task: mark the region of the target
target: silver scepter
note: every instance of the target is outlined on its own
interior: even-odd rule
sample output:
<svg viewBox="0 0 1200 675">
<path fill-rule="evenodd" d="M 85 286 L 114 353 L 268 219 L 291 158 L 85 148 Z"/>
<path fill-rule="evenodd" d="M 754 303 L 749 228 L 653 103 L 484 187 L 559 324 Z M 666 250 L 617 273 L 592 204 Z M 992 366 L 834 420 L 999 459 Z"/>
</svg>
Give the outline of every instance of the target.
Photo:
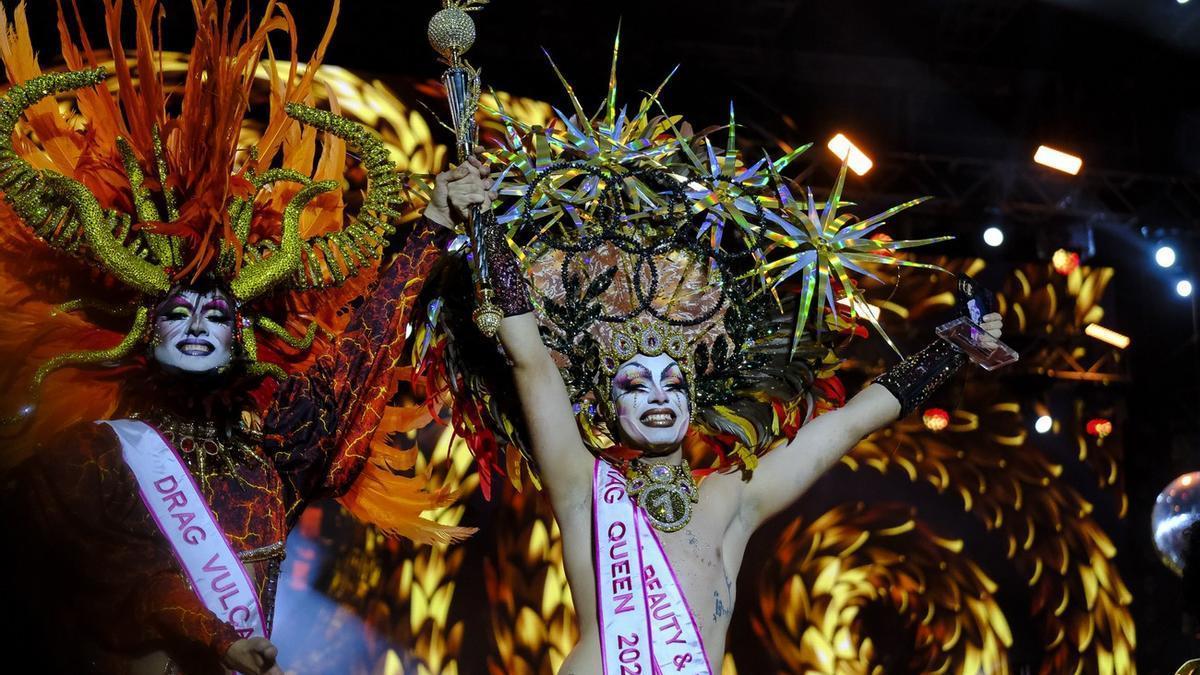
<svg viewBox="0 0 1200 675">
<path fill-rule="evenodd" d="M 480 80 L 478 72 L 463 57 L 473 45 L 476 37 L 476 26 L 469 13 L 481 9 L 490 0 L 442 0 L 443 9 L 436 13 L 429 23 L 427 35 L 433 49 L 440 54 L 449 66 L 442 77 L 449 104 L 451 120 L 456 136 L 457 161 L 461 164 L 473 154 L 478 135 L 475 120 L 480 94 Z M 467 231 L 474 254 L 473 274 L 477 289 L 478 301 L 473 317 L 478 329 L 487 337 L 493 337 L 498 330 L 504 313 L 493 303 L 494 295 L 490 282 L 483 233 L 483 215 L 479 206 L 471 209 Z"/>
</svg>

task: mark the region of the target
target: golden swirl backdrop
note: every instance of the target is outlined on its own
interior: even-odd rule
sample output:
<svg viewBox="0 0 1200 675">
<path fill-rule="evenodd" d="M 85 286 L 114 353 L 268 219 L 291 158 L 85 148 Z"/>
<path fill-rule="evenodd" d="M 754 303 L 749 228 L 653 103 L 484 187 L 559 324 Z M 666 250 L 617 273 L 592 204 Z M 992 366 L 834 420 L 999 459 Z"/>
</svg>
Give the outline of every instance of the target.
<svg viewBox="0 0 1200 675">
<path fill-rule="evenodd" d="M 1023 352 L 1020 366 L 999 379 L 972 372 L 930 403 L 946 413 L 928 426 L 916 415 L 864 440 L 793 509 L 779 517 L 751 542 L 742 576 L 724 673 L 1133 673 L 1134 631 L 1128 607 L 1132 600 L 1115 562 L 1127 504 L 1121 470 L 1123 404 L 1084 390 L 1125 377 L 1119 352 L 1080 338 L 1084 325 L 1101 320 L 1111 270 L 1081 267 L 1063 277 L 1046 265 L 990 271 L 981 260 L 937 260 L 949 270 L 977 275 L 998 289 L 1012 343 Z M 390 540 L 346 517 L 333 502 L 311 508 L 290 540 L 274 635 L 290 672 L 310 674 L 553 674 L 577 638 L 573 608 L 561 563 L 561 540 L 545 501 L 535 490 L 503 492 L 490 504 L 480 497 L 468 452 L 443 425 L 433 424 L 406 440 L 421 455 L 416 467 L 464 494 L 462 503 L 435 515 L 440 522 L 480 527 L 480 533 L 458 547 L 418 547 Z M 399 83 L 392 88 L 331 66 L 320 69 L 318 96 L 380 132 L 401 168 L 427 174 L 443 166 L 448 153 L 432 110 L 442 110 L 437 83 Z M 891 335 L 910 349 L 925 341 L 953 301 L 951 276 L 907 274 L 894 289 L 863 287 Z M 842 371 L 851 391 L 884 366 L 884 354 L 864 341 Z M 552 111 L 542 103 L 498 93 L 507 110 L 532 124 L 545 123 Z M 1033 416 L 1053 413 L 1053 433 L 1038 436 L 1030 430 Z M 1105 437 L 1085 433 L 1090 418 L 1110 420 L 1113 432 Z M 259 131 L 250 125 L 244 131 L 248 142 Z"/>
</svg>

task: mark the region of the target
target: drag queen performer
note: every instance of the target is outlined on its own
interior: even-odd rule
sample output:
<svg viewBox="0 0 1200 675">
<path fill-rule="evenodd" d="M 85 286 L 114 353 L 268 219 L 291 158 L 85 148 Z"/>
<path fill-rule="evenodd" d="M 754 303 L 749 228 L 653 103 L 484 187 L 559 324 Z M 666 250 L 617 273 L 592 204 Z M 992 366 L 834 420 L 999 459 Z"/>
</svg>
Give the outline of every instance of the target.
<svg viewBox="0 0 1200 675">
<path fill-rule="evenodd" d="M 275 3 L 258 23 L 230 21 L 229 8 L 213 1 L 193 3 L 198 29 L 183 83 L 170 85 L 151 37 L 159 6 L 155 0 L 136 2 L 136 54 L 127 58 L 120 45 L 121 1 L 106 4 L 112 66 L 83 39 L 77 44 L 59 18 L 67 72 L 41 74 L 20 5 L 11 20 L 0 11 L 0 51 L 12 86 L 0 101 L 0 182 L 5 204 L 0 222 L 4 379 L 14 417 L 6 421 L 5 461 L 22 450 L 27 459 L 5 476 L 6 606 L 10 617 L 20 612 L 16 594 L 29 598 L 28 641 L 5 652 L 38 657 L 41 672 L 166 673 L 281 673 L 270 637 L 274 597 L 286 538 L 308 500 L 337 496 L 353 513 L 391 533 L 424 542 L 453 541 L 468 533 L 422 520 L 419 514 L 452 498 L 400 473 L 413 462 L 386 441 L 404 416 L 388 407 L 410 307 L 453 214 L 488 186 L 465 170 L 440 176 L 427 219 L 400 228 L 410 178 L 397 174 L 381 141 L 347 119 L 303 105 L 329 34 L 304 72 L 295 59 L 270 66 L 273 105 L 256 144 L 240 148 L 252 86 L 270 32 L 294 32 L 287 8 Z M 343 174 L 367 186 L 356 216 L 343 218 Z M 54 95 L 72 92 L 79 114 L 64 119 Z M 379 264 L 391 239 L 399 251 L 387 266 Z M 347 166 L 347 147 L 360 159 Z"/>
<path fill-rule="evenodd" d="M 442 296 L 432 299 L 418 347 L 428 381 L 444 385 L 454 397 L 456 425 L 477 455 L 485 489 L 493 472 L 504 471 L 517 483 L 525 469 L 544 485 L 562 534 L 564 562 L 582 637 L 560 670 L 574 675 L 720 672 L 742 554 L 751 535 L 770 517 L 788 507 L 865 435 L 914 410 L 967 361 L 966 356 L 939 340 L 888 371 L 843 405 L 838 382 L 820 371 L 832 364 L 826 344 L 856 330 L 853 311 L 862 300 L 848 271 L 870 275 L 869 265 L 914 265 L 895 252 L 920 243 L 869 237 L 885 220 L 911 203 L 861 221 L 837 214 L 845 170 L 825 205 L 808 193 L 798 200 L 779 173 L 792 158 L 742 162 L 730 124 L 726 148 L 713 148 L 714 133 L 695 137 L 675 118 L 651 116 L 653 97 L 631 114 L 616 108 L 613 89 L 600 113 L 589 118 L 577 102 L 548 129 L 525 126 L 499 111 L 506 130 L 502 147 L 492 150 L 500 195 L 488 244 L 493 289 L 505 315 L 499 334 L 503 357 L 473 332 L 448 270 L 438 276 Z M 1000 316 L 986 315 L 982 328 L 993 337 L 1000 334 Z"/>
</svg>

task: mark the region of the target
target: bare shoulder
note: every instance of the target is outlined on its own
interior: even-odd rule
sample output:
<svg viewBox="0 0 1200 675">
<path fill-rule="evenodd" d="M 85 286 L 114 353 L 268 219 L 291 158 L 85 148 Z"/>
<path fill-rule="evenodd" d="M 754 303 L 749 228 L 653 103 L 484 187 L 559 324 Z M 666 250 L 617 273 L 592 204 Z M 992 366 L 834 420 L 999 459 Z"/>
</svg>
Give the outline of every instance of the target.
<svg viewBox="0 0 1200 675">
<path fill-rule="evenodd" d="M 740 472 L 712 473 L 704 479 L 700 487 L 703 502 L 713 507 L 716 512 L 726 514 L 732 519 L 736 516 L 741 503 L 746 484 Z"/>
</svg>

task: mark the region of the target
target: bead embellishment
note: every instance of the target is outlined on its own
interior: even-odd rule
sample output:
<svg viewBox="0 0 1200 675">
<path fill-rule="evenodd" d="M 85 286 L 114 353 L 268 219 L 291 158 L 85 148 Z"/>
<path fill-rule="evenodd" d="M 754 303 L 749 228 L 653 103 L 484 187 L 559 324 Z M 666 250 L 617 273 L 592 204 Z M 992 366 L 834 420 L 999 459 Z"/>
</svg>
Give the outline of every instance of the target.
<svg viewBox="0 0 1200 675">
<path fill-rule="evenodd" d="M 662 464 L 649 465 L 634 459 L 626 472 L 628 494 L 645 512 L 652 526 L 663 532 L 674 532 L 683 528 L 690 520 L 694 504 L 698 503 L 699 491 L 686 459 L 678 466 Z"/>
</svg>

